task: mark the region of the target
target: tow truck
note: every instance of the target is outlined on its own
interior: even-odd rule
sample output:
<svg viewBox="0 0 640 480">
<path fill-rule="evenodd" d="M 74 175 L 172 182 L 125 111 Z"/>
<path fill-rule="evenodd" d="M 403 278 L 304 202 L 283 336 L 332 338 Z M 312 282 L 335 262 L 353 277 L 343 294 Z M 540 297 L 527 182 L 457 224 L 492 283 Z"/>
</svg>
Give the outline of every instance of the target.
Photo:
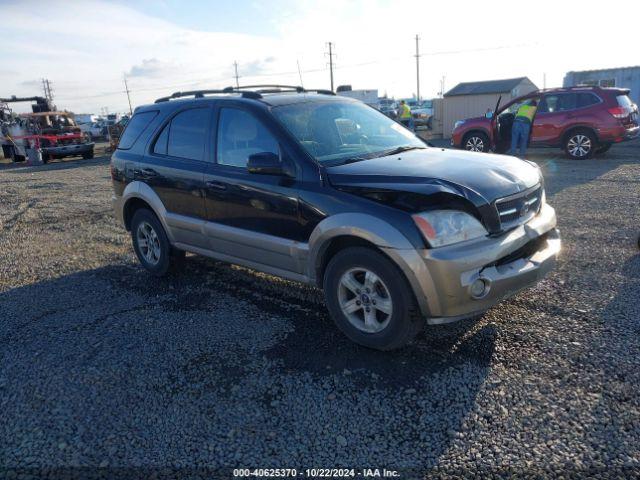
<svg viewBox="0 0 640 480">
<path fill-rule="evenodd" d="M 8 98 L 0 98 L 0 120 L 1 124 L 0 133 L 0 141 L 5 158 L 10 158 L 15 162 L 25 161 L 29 156 L 29 150 L 39 152 L 44 163 L 52 159 L 70 156 L 81 156 L 85 159 L 93 158 L 95 144 L 88 139 L 75 122 L 72 114 L 64 111 L 57 111 L 56 107 L 47 99 L 43 97 L 27 97 L 21 98 L 14 96 Z M 35 102 L 32 106 L 32 113 L 21 114 L 17 115 L 11 111 L 7 104 L 15 102 Z"/>
</svg>

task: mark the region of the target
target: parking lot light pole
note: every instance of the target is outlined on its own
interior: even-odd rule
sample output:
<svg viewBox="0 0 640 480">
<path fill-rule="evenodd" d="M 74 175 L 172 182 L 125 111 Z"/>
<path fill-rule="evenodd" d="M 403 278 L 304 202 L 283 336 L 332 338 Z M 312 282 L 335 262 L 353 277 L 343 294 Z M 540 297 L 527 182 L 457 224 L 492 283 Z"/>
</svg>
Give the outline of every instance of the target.
<svg viewBox="0 0 640 480">
<path fill-rule="evenodd" d="M 416 43 L 416 55 L 415 53 L 416 61 L 416 66 L 417 84 L 417 88 L 416 93 L 418 103 L 420 100 L 420 81 L 419 60 L 419 37 L 416 33 L 415 39 Z"/>
</svg>

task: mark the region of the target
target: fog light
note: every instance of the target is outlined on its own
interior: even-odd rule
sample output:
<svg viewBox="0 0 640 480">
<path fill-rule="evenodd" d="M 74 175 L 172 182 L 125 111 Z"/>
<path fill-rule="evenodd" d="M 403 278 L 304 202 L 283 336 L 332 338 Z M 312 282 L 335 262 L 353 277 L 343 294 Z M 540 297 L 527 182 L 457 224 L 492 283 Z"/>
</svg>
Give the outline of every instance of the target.
<svg viewBox="0 0 640 480">
<path fill-rule="evenodd" d="M 470 292 L 473 298 L 478 299 L 484 297 L 488 293 L 489 287 L 488 281 L 482 278 L 478 278 L 471 284 L 470 288 Z"/>
</svg>

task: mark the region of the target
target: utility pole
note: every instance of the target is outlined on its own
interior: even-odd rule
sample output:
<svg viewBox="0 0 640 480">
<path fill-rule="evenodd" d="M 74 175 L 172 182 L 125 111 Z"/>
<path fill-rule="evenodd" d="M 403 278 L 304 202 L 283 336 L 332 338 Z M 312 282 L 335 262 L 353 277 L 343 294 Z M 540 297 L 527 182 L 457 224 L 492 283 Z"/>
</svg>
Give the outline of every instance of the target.
<svg viewBox="0 0 640 480">
<path fill-rule="evenodd" d="M 125 89 L 127 96 L 130 110 L 130 114 L 132 117 L 132 107 L 130 97 L 130 91 L 128 88 L 126 77 L 126 74 L 123 78 L 124 80 Z"/>
<path fill-rule="evenodd" d="M 236 83 L 236 88 L 239 88 L 239 78 L 240 78 L 238 74 L 238 65 L 236 61 L 234 61 L 234 65 L 235 75 L 234 75 Z"/>
<path fill-rule="evenodd" d="M 419 51 L 419 37 L 416 33 L 415 39 L 416 45 L 416 51 L 415 55 L 416 61 L 416 70 L 417 90 L 416 88 L 417 94 L 417 100 L 419 103 L 420 99 L 420 79 L 419 58 L 420 58 Z"/>
<path fill-rule="evenodd" d="M 543 90 L 546 90 L 546 73 L 547 72 L 543 73 Z"/>
<path fill-rule="evenodd" d="M 333 65 L 333 56 L 334 56 L 332 48 L 333 47 L 333 43 L 332 42 L 328 42 L 328 46 L 329 50 L 328 54 L 329 58 L 330 74 L 330 81 L 331 91 L 334 91 L 334 86 Z"/>
<path fill-rule="evenodd" d="M 443 97 L 445 92 L 445 76 L 442 76 L 440 82 L 440 97 Z"/>
</svg>

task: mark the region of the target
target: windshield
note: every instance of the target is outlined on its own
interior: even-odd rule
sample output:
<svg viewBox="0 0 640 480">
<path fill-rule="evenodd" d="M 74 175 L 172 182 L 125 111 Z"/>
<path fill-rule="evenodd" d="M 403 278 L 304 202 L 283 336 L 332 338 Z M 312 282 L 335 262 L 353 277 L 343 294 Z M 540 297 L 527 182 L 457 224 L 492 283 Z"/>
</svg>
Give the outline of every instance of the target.
<svg viewBox="0 0 640 480">
<path fill-rule="evenodd" d="M 409 130 L 374 109 L 359 102 L 321 102 L 315 101 L 285 105 L 273 108 L 273 113 L 297 139 L 310 155 L 320 162 L 335 165 L 380 156 L 399 149 L 426 148 L 425 144 Z"/>
</svg>

